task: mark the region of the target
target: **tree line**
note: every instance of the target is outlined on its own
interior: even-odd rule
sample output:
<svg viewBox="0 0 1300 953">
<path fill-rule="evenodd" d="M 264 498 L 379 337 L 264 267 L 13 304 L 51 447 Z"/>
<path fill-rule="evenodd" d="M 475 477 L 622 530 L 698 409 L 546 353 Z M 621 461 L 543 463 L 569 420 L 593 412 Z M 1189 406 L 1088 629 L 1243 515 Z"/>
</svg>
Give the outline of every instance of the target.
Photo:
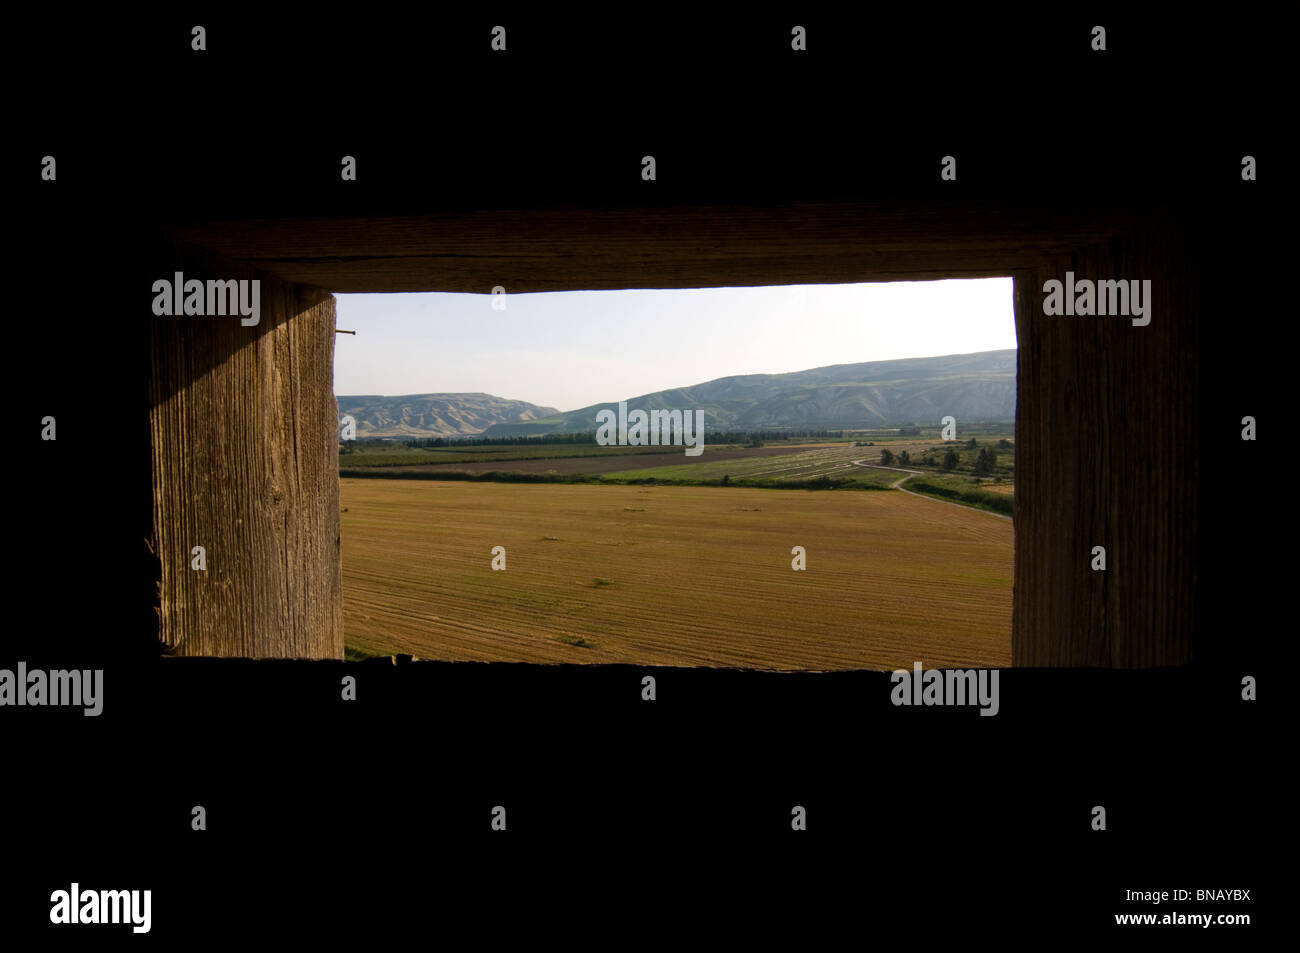
<svg viewBox="0 0 1300 953">
<path fill-rule="evenodd" d="M 973 465 L 973 473 L 977 476 L 990 476 L 996 471 L 998 456 L 997 451 L 991 447 L 981 447 Z M 927 453 L 918 463 L 925 466 L 939 466 L 945 471 L 953 471 L 960 463 L 960 457 L 955 450 L 950 449 L 945 452 L 941 460 L 937 461 Z M 908 451 L 904 450 L 897 454 L 886 448 L 881 450 L 880 465 L 885 466 L 898 465 L 904 467 L 911 465 L 913 461 Z M 973 438 L 963 446 L 967 449 L 974 449 L 977 441 Z M 1008 441 L 1002 440 L 999 445 L 1012 446 Z"/>
</svg>

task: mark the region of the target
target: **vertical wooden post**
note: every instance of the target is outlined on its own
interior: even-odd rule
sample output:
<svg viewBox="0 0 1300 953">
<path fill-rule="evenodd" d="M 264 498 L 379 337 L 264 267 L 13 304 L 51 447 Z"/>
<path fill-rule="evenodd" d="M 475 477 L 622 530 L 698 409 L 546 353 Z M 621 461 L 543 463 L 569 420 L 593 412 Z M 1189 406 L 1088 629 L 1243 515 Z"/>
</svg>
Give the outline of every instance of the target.
<svg viewBox="0 0 1300 953">
<path fill-rule="evenodd" d="M 1086 666 L 1130 668 L 1185 664 L 1192 659 L 1195 598 L 1195 539 L 1199 425 L 1197 403 L 1198 309 L 1192 276 L 1176 270 L 1172 231 L 1160 228 L 1089 247 L 1017 276 L 1015 295 L 1019 342 L 1015 516 L 1016 549 L 1012 655 L 1015 666 Z M 1065 280 L 1067 270 L 1079 279 L 1151 279 L 1151 324 L 1133 327 L 1129 316 L 1044 315 L 1044 281 Z M 1105 546 L 1107 569 L 1090 569 L 1092 547 Z"/>
<path fill-rule="evenodd" d="M 155 255 L 157 278 L 260 280 L 261 312 L 257 326 L 242 326 L 239 315 L 155 316 L 151 313 L 151 420 L 154 485 L 154 547 L 160 561 L 160 639 L 173 654 L 265 658 L 342 658 L 343 646 L 336 400 L 333 395 L 334 298 L 319 289 L 287 283 L 239 264 L 168 244 Z M 193 548 L 205 548 L 207 571 L 191 569 Z"/>
</svg>

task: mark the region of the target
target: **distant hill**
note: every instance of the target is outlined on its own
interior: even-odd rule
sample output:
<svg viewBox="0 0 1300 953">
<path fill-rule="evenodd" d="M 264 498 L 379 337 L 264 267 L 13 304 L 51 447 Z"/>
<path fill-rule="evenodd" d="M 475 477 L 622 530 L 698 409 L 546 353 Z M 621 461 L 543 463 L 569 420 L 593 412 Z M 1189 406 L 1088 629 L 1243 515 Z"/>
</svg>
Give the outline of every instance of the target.
<svg viewBox="0 0 1300 953">
<path fill-rule="evenodd" d="M 952 415 L 959 421 L 1015 420 L 1016 349 L 968 354 L 837 365 L 781 374 L 760 374 L 724 377 L 709 382 L 627 398 L 628 409 L 704 409 L 707 430 L 810 429 L 855 429 L 938 423 L 943 416 Z M 595 431 L 597 411 L 607 408 L 617 411 L 617 400 L 535 420 L 495 423 L 482 433 L 490 437 Z"/>
<path fill-rule="evenodd" d="M 496 425 L 508 426 L 553 417 L 560 412 L 555 408 L 539 406 L 522 401 L 505 399 L 484 393 L 434 393 L 391 397 L 368 395 L 337 397 L 340 416 L 351 415 L 356 419 L 356 436 L 412 436 L 425 437 L 478 435 Z"/>
<path fill-rule="evenodd" d="M 1015 412 L 1016 349 L 968 354 L 837 365 L 781 374 L 758 374 L 726 377 L 695 385 L 627 398 L 628 409 L 705 410 L 707 430 L 812 429 L 856 429 L 939 423 L 941 417 L 952 414 L 959 421 L 1014 420 Z M 357 420 L 357 436 L 476 436 L 502 437 L 556 433 L 595 432 L 597 411 L 607 408 L 617 411 L 617 400 L 567 412 L 481 393 L 392 396 L 338 396 L 340 415 L 350 414 Z"/>
</svg>

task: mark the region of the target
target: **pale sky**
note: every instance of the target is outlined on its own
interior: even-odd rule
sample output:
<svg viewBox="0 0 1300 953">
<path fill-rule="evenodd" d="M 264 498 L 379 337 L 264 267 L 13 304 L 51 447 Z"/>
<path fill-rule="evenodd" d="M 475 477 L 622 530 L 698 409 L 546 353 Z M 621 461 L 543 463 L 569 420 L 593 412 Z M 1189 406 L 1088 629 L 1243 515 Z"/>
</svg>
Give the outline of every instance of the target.
<svg viewBox="0 0 1300 953">
<path fill-rule="evenodd" d="M 1011 278 L 666 290 L 580 291 L 506 295 L 505 310 L 493 310 L 489 293 L 337 294 L 337 327 L 358 332 L 335 337 L 335 393 L 341 395 L 481 392 L 567 411 L 733 375 L 791 372 L 829 365 L 1016 348 Z"/>
</svg>

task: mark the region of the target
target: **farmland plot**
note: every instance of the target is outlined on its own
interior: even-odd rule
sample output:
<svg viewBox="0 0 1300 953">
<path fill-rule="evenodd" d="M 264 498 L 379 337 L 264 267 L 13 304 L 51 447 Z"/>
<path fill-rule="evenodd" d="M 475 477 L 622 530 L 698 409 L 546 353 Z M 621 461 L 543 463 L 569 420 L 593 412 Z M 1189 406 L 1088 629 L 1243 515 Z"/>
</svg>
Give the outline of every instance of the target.
<svg viewBox="0 0 1300 953">
<path fill-rule="evenodd" d="M 429 659 L 566 663 L 622 663 L 823 670 L 908 668 L 918 659 L 926 666 L 1009 666 L 1013 545 L 1011 523 L 974 510 L 941 505 L 900 492 L 790 491 L 728 487 L 552 485 L 351 479 L 341 480 L 345 632 L 348 646 L 370 653 L 409 653 Z M 793 546 L 805 547 L 807 571 L 791 570 Z M 492 570 L 492 549 L 504 546 L 506 571 Z M 830 455 L 802 463 L 840 467 L 844 459 Z M 777 456 L 752 463 L 773 466 Z"/>
</svg>

